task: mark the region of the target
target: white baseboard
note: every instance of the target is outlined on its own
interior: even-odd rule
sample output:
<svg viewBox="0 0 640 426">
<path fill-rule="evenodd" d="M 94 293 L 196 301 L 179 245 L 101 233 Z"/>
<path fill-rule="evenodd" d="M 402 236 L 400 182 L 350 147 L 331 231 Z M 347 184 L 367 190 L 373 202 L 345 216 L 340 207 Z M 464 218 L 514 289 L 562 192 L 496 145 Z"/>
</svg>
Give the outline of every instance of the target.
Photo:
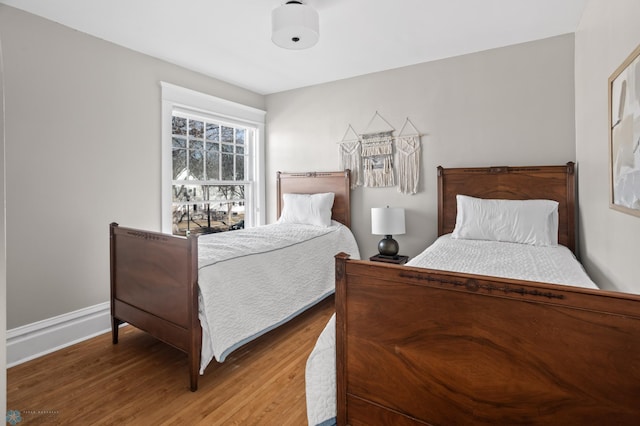
<svg viewBox="0 0 640 426">
<path fill-rule="evenodd" d="M 11 367 L 107 332 L 111 330 L 110 307 L 109 302 L 100 304 L 9 330 L 6 331 L 7 343 L 6 353 L 7 368 Z"/>
</svg>

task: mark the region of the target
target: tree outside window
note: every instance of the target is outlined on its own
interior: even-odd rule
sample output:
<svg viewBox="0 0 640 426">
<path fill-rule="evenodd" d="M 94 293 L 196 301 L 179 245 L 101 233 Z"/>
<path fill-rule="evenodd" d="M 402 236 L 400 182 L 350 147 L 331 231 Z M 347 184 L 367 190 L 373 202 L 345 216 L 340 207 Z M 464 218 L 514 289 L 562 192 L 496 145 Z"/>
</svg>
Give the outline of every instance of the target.
<svg viewBox="0 0 640 426">
<path fill-rule="evenodd" d="M 245 205 L 248 182 L 246 178 L 248 147 L 246 140 L 252 130 L 180 114 L 174 113 L 172 117 L 172 200 L 173 234 L 186 235 L 193 233 L 212 233 L 244 228 Z"/>
</svg>

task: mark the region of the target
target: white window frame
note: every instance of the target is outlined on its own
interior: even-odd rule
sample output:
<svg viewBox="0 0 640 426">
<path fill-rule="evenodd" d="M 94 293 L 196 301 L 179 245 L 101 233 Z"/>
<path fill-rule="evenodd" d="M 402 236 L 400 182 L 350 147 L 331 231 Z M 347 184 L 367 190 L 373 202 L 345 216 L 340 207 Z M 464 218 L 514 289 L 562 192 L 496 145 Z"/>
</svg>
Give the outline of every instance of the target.
<svg viewBox="0 0 640 426">
<path fill-rule="evenodd" d="M 265 119 L 266 111 L 244 105 L 164 82 L 160 82 L 162 91 L 162 126 L 161 133 L 162 137 L 161 220 L 162 232 L 172 233 L 172 120 L 173 112 L 176 111 L 205 116 L 213 120 L 223 122 L 242 127 L 251 127 L 255 133 L 254 141 L 245 141 L 253 146 L 246 146 L 249 150 L 249 166 L 246 171 L 246 180 L 251 182 L 245 214 L 245 227 L 257 226 L 265 224 L 265 191 L 266 183 L 264 177 L 265 162 L 264 149 Z"/>
</svg>

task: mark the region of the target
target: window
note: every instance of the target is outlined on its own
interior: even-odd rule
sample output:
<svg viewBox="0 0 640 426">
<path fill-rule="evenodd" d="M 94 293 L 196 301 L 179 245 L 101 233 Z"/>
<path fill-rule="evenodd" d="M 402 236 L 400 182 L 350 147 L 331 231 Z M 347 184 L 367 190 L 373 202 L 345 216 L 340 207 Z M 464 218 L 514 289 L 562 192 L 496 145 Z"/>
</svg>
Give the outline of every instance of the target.
<svg viewBox="0 0 640 426">
<path fill-rule="evenodd" d="M 163 231 L 179 235 L 219 232 L 238 229 L 264 223 L 264 182 L 260 179 L 263 159 L 261 138 L 264 126 L 264 112 L 206 95 L 162 83 L 163 93 L 163 213 L 162 217 Z M 256 123 L 255 116 L 262 120 Z"/>
<path fill-rule="evenodd" d="M 192 232 L 211 233 L 244 228 L 246 195 L 251 192 L 251 182 L 245 179 L 248 158 L 245 140 L 252 137 L 252 129 L 232 126 L 191 115 L 174 112 L 172 119 L 172 233 L 182 235 L 186 235 Z"/>
</svg>

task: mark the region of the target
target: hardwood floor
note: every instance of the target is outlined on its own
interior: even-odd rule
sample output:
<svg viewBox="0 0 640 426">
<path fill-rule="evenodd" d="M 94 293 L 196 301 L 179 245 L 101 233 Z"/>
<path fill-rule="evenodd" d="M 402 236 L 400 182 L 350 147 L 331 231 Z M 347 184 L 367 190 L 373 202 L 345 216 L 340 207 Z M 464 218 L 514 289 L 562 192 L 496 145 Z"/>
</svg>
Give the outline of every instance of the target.
<svg viewBox="0 0 640 426">
<path fill-rule="evenodd" d="M 22 420 L 18 426 L 34 424 L 95 425 L 307 425 L 304 372 L 307 358 L 326 323 L 334 310 L 334 301 L 332 296 L 286 324 L 235 351 L 221 365 L 213 361 L 199 380 L 199 389 L 195 393 L 189 391 L 187 355 L 130 326 L 121 329 L 119 343 L 112 345 L 110 332 L 7 370 L 7 410 L 19 410 Z"/>
</svg>

